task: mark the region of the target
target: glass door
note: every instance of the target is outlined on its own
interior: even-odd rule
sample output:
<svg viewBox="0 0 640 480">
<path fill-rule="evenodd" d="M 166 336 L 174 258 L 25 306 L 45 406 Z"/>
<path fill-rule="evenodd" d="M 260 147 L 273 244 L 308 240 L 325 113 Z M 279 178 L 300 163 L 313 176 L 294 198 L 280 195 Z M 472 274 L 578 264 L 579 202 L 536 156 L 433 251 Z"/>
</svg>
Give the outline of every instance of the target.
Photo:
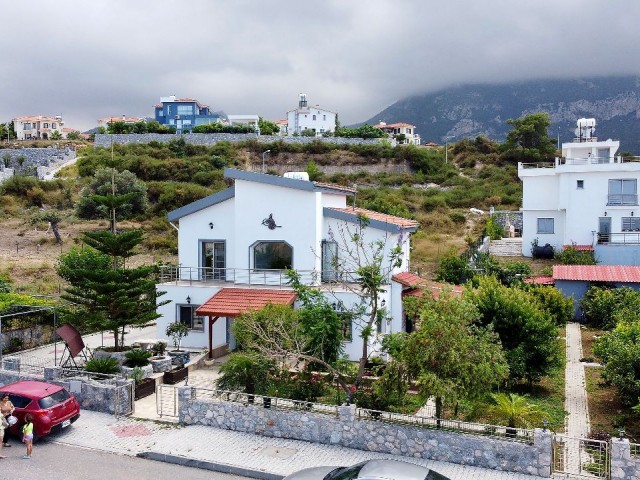
<svg viewBox="0 0 640 480">
<path fill-rule="evenodd" d="M 226 280 L 225 241 L 203 241 L 201 244 L 201 278 L 205 280 Z"/>
<path fill-rule="evenodd" d="M 607 243 L 610 241 L 611 227 L 611 217 L 600 217 L 599 220 L 598 239 L 598 243 Z"/>
</svg>

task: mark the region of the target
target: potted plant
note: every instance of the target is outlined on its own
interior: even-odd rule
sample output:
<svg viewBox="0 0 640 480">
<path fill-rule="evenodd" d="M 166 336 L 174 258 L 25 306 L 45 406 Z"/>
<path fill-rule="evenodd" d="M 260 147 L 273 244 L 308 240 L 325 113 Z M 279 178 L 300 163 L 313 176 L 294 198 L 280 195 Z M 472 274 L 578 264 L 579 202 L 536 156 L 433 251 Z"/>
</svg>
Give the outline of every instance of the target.
<svg viewBox="0 0 640 480">
<path fill-rule="evenodd" d="M 165 354 L 167 342 L 162 339 L 154 344 L 151 348 L 153 355 L 149 360 L 150 360 L 153 372 L 162 372 L 169 371 L 172 367 L 172 361 L 171 357 Z"/>
<path fill-rule="evenodd" d="M 136 367 L 142 371 L 145 378 L 151 376 L 153 370 L 149 359 L 153 353 L 140 349 L 133 349 L 126 353 L 124 365 L 122 367 L 123 374 L 128 377 Z"/>
<path fill-rule="evenodd" d="M 135 384 L 135 392 L 134 396 L 135 400 L 138 400 L 145 397 L 155 393 L 156 383 L 154 379 L 150 378 L 145 378 L 143 370 L 139 367 L 134 367 L 131 372 L 128 376 L 128 378 L 133 379 Z"/>
<path fill-rule="evenodd" d="M 120 364 L 116 358 L 110 357 L 101 357 L 97 358 L 93 358 L 86 363 L 83 370 L 96 374 L 91 378 L 98 379 L 104 379 L 106 375 L 112 375 L 120 373 Z"/>
<path fill-rule="evenodd" d="M 183 366 L 188 362 L 190 357 L 188 352 L 180 350 L 181 340 L 188 335 L 189 331 L 186 324 L 178 321 L 169 324 L 166 329 L 166 335 L 172 338 L 175 350 L 168 352 L 172 359 L 172 364 L 178 366 Z"/>
<path fill-rule="evenodd" d="M 163 383 L 168 384 L 175 384 L 187 378 L 188 374 L 188 368 L 184 366 L 174 366 L 173 368 L 163 373 Z"/>
</svg>

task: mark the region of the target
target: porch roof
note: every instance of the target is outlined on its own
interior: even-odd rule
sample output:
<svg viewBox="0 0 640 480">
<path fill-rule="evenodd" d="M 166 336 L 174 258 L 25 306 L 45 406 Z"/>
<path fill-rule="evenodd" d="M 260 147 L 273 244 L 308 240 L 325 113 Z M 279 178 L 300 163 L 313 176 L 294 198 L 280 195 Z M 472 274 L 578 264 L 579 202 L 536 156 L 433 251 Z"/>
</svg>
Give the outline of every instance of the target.
<svg viewBox="0 0 640 480">
<path fill-rule="evenodd" d="M 553 277 L 555 281 L 562 280 L 605 282 L 640 283 L 640 266 L 621 266 L 599 265 L 555 265 L 553 268 Z"/>
<path fill-rule="evenodd" d="M 269 304 L 273 304 L 292 305 L 296 298 L 296 293 L 291 290 L 281 290 L 241 288 L 223 288 L 204 303 L 196 310 L 196 315 L 203 315 L 221 317 L 235 317 L 252 310 L 258 310 Z"/>
</svg>

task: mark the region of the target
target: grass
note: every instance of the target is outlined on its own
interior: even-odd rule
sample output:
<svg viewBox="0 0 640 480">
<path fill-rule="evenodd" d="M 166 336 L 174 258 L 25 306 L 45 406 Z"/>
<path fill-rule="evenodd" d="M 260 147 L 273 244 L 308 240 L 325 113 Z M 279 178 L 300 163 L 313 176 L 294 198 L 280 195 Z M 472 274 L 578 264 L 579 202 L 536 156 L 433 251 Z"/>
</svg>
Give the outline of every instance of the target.
<svg viewBox="0 0 640 480">
<path fill-rule="evenodd" d="M 588 326 L 581 326 L 582 355 L 583 359 L 596 360 L 593 351 L 593 345 L 595 341 L 595 337 L 600 336 L 606 332 L 600 329 Z"/>
</svg>

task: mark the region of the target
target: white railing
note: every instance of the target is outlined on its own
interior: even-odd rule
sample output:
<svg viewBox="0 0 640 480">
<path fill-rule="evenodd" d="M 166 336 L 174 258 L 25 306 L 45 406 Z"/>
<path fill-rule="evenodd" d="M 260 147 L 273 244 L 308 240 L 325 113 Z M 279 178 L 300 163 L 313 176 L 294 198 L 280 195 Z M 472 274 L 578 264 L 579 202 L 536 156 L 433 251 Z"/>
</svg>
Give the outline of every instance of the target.
<svg viewBox="0 0 640 480">
<path fill-rule="evenodd" d="M 218 283 L 238 285 L 254 285 L 281 288 L 290 286 L 289 280 L 285 270 L 275 270 L 228 268 L 194 267 L 189 267 L 178 265 L 161 265 L 159 275 L 160 284 L 173 283 L 178 284 L 186 282 L 190 285 L 194 283 L 209 283 L 214 284 Z M 322 272 L 315 270 L 297 270 L 301 283 L 311 286 L 329 283 L 356 283 L 358 276 L 352 272 Z"/>
</svg>

